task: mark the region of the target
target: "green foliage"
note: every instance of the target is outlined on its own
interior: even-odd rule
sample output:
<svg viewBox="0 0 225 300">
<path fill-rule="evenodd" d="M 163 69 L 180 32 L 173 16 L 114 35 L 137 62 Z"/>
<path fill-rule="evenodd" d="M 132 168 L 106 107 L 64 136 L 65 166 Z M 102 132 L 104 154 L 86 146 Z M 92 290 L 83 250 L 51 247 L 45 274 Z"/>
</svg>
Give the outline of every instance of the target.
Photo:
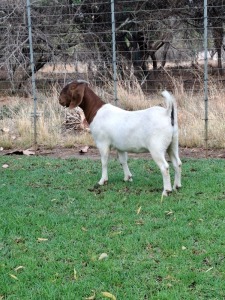
<svg viewBox="0 0 225 300">
<path fill-rule="evenodd" d="M 224 236 L 225 225 L 224 220 L 225 203 L 224 182 L 225 175 L 224 160 L 185 160 L 183 166 L 183 188 L 161 202 L 162 179 L 158 169 L 153 162 L 145 160 L 130 160 L 130 166 L 134 176 L 134 183 L 122 183 L 122 171 L 117 161 L 110 161 L 108 186 L 93 188 L 100 176 L 100 162 L 88 160 L 63 160 L 38 157 L 12 157 L 0 156 L 0 191 L 1 199 L 0 222 L 0 248 L 1 252 L 0 271 L 0 299 L 85 299 L 95 294 L 94 299 L 103 299 L 102 292 L 109 292 L 119 300 L 164 299 L 225 299 L 224 284 L 225 275 Z M 99 260 L 101 253 L 107 253 L 107 258 Z M 3 164 L 7 164 L 9 168 L 2 168 Z"/>
</svg>

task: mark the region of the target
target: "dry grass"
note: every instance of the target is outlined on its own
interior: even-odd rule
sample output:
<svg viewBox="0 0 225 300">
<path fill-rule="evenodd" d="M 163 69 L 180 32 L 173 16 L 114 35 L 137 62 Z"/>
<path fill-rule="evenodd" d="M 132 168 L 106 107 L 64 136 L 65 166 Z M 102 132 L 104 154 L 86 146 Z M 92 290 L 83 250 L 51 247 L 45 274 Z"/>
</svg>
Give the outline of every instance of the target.
<svg viewBox="0 0 225 300">
<path fill-rule="evenodd" d="M 86 132 L 75 134 L 70 133 L 65 134 L 61 140 L 62 143 L 64 147 L 69 148 L 75 147 L 73 146 L 76 145 L 84 145 L 95 146 L 95 143 L 90 133 L 85 131 Z"/>
<path fill-rule="evenodd" d="M 205 145 L 205 102 L 203 90 L 197 94 L 184 92 L 182 88 L 174 93 L 178 103 L 178 119 L 180 131 L 179 138 L 180 145 L 185 147 L 197 147 Z M 225 127 L 225 98 L 223 94 L 223 88 L 216 85 L 211 84 L 208 95 L 208 148 L 225 148 L 225 141 L 224 137 Z"/>
<path fill-rule="evenodd" d="M 42 94 L 38 95 L 37 110 L 40 115 L 37 122 L 37 143 L 47 148 L 53 148 L 57 146 L 73 147 L 76 144 L 94 145 L 94 141 L 89 133 L 77 134 L 73 132 L 62 132 L 62 124 L 65 119 L 65 111 L 58 103 L 58 92 L 54 88 L 51 97 Z M 33 109 L 33 101 L 15 97 L 0 107 L 0 146 L 5 149 L 16 148 L 28 148 L 33 145 L 34 137 L 33 120 L 31 116 Z M 174 93 L 178 103 L 178 114 L 180 133 L 180 145 L 185 147 L 203 147 L 205 135 L 204 131 L 205 107 L 203 92 L 197 94 L 185 92 L 181 84 L 177 84 Z M 209 93 L 209 125 L 208 129 L 209 135 L 208 145 L 212 148 L 225 148 L 225 142 L 224 136 L 225 128 L 225 98 L 218 86 L 211 86 Z M 160 94 L 152 95 L 147 99 L 138 86 L 134 88 L 119 85 L 118 90 L 119 106 L 129 110 L 143 109 L 155 105 L 163 105 L 163 99 Z M 112 96 L 107 93 L 107 88 L 102 90 L 97 89 L 96 91 L 104 100 L 108 102 L 112 101 Z"/>
<path fill-rule="evenodd" d="M 118 86 L 118 90 L 119 106 L 125 109 L 131 111 L 145 109 L 155 105 L 160 105 L 160 104 L 164 105 L 163 99 L 160 93 L 146 97 L 142 91 L 138 87 L 138 86 L 133 89 L 134 90 L 128 89 L 124 89 L 124 87 L 120 85 Z"/>
</svg>

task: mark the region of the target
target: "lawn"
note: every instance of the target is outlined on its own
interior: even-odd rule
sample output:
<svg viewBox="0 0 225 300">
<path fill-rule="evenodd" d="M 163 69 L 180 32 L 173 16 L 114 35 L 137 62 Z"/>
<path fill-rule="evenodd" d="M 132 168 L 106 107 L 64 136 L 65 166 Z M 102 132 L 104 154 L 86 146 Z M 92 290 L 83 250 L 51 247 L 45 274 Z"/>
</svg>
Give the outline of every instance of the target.
<svg viewBox="0 0 225 300">
<path fill-rule="evenodd" d="M 0 299 L 19 299 L 23 300 L 38 299 L 76 300 L 89 299 L 145 300 L 204 299 L 225 299 L 225 164 L 225 160 L 198 160 L 184 159 L 182 177 L 183 188 L 161 201 L 162 179 L 160 172 L 152 161 L 131 159 L 129 164 L 135 180 L 131 183 L 124 183 L 121 168 L 116 160 L 111 160 L 109 164 L 109 184 L 100 188 L 93 188 L 100 177 L 101 167 L 99 161 L 70 159 L 66 160 L 40 157 L 0 156 Z"/>
</svg>

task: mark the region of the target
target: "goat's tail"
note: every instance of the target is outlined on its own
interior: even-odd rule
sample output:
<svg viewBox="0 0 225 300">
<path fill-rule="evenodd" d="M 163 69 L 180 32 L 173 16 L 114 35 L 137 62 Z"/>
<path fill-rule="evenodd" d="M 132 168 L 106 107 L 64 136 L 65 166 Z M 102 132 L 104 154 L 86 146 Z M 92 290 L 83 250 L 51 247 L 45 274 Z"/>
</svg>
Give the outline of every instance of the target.
<svg viewBox="0 0 225 300">
<path fill-rule="evenodd" d="M 177 107 L 175 98 L 166 90 L 162 92 L 163 97 L 165 98 L 166 103 L 166 107 L 168 115 L 171 119 L 171 122 L 172 126 L 177 125 Z"/>
</svg>

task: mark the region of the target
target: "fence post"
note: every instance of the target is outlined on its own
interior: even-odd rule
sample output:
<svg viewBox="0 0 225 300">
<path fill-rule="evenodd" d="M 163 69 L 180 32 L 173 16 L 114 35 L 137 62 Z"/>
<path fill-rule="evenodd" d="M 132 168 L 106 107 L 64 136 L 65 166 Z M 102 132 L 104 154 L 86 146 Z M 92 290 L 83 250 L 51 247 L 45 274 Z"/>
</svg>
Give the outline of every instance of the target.
<svg viewBox="0 0 225 300">
<path fill-rule="evenodd" d="M 118 98 L 117 97 L 117 73 L 116 56 L 116 46 L 115 29 L 115 15 L 114 0 L 111 0 L 111 13 L 112 31 L 112 47 L 113 61 L 112 59 L 113 67 L 113 73 L 114 91 L 114 97 L 115 105 L 117 105 Z"/>
<path fill-rule="evenodd" d="M 30 60 L 32 76 L 32 90 L 34 106 L 33 119 L 34 117 L 34 148 L 36 154 L 37 146 L 37 106 L 36 87 L 35 77 L 34 66 L 34 57 L 33 53 L 32 34 L 31 15 L 30 4 L 30 0 L 27 0 L 27 12 L 28 26 L 29 40 L 30 56 Z"/>
<path fill-rule="evenodd" d="M 207 0 L 204 0 L 204 91 L 205 111 L 205 138 L 204 136 L 205 144 L 205 154 L 207 158 L 208 156 L 208 27 L 207 29 L 208 24 L 207 5 Z"/>
</svg>

